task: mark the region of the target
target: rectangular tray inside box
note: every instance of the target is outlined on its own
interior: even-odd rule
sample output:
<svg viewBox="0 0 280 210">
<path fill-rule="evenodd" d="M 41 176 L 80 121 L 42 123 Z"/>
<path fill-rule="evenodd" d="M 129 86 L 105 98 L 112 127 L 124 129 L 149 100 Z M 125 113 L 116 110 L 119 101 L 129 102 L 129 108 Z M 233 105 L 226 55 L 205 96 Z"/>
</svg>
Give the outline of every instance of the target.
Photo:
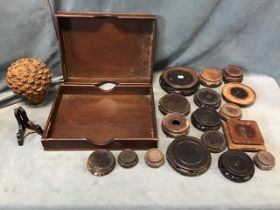
<svg viewBox="0 0 280 210">
<path fill-rule="evenodd" d="M 65 150 L 69 149 L 74 150 L 102 148 L 118 149 L 131 147 L 137 149 L 143 149 L 153 147 L 157 147 L 156 128 L 152 87 L 143 85 L 130 87 L 123 85 L 119 85 L 110 91 L 101 90 L 98 86 L 77 85 L 75 86 L 69 85 L 64 85 L 60 87 L 58 96 L 52 110 L 52 114 L 48 120 L 49 124 L 46 126 L 46 130 L 42 139 L 43 146 L 48 150 L 57 150 L 61 149 Z"/>
</svg>

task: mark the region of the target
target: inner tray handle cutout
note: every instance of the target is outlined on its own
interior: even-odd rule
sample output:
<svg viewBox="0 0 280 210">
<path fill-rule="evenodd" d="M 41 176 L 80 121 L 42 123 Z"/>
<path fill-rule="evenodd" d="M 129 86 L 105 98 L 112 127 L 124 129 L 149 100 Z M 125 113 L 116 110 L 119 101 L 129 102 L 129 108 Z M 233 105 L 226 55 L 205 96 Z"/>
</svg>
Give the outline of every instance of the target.
<svg viewBox="0 0 280 210">
<path fill-rule="evenodd" d="M 113 90 L 117 85 L 117 83 L 113 82 L 103 82 L 98 84 L 97 83 L 97 87 L 99 87 L 99 89 L 105 92 L 109 92 Z"/>
<path fill-rule="evenodd" d="M 115 140 L 117 139 L 114 138 L 106 140 L 108 141 L 103 142 L 99 142 L 89 138 L 86 138 L 84 139 L 91 143 L 98 146 L 103 146 L 107 145 L 111 143 Z"/>
</svg>

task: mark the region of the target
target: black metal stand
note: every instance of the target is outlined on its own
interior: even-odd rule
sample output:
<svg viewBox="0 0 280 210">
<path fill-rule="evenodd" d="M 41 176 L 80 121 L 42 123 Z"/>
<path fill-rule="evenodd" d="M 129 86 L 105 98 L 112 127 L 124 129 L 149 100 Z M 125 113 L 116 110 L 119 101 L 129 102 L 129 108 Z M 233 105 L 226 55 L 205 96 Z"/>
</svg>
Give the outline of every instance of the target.
<svg viewBox="0 0 280 210">
<path fill-rule="evenodd" d="M 18 127 L 19 127 L 18 131 L 16 135 L 18 142 L 19 146 L 23 146 L 24 142 L 24 140 L 25 136 L 24 136 L 26 129 L 28 129 L 34 131 L 40 135 L 44 134 L 43 133 L 43 129 L 37 124 L 33 124 L 35 123 L 31 122 L 27 116 L 26 111 L 21 107 L 19 107 L 14 109 L 14 114 L 16 119 L 18 123 Z"/>
</svg>

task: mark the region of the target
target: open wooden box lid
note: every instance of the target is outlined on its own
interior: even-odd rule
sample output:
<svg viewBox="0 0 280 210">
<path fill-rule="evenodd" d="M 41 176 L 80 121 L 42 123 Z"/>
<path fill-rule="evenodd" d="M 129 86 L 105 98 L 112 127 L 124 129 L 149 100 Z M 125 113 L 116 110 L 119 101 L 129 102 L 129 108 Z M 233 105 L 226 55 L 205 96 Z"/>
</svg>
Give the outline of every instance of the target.
<svg viewBox="0 0 280 210">
<path fill-rule="evenodd" d="M 67 13 L 60 12 L 56 13 L 60 43 L 61 49 L 61 54 L 63 73 L 65 83 L 86 84 L 97 84 L 105 82 L 111 82 L 119 84 L 151 84 L 152 80 L 152 68 L 154 40 L 156 25 L 156 16 L 148 14 L 114 14 L 98 13 Z"/>
</svg>

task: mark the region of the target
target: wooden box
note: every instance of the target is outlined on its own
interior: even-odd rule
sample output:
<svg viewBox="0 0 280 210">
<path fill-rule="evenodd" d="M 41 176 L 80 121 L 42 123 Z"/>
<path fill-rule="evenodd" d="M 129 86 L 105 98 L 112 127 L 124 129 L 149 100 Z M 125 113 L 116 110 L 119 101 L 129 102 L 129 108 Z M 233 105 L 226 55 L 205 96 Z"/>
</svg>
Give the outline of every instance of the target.
<svg viewBox="0 0 280 210">
<path fill-rule="evenodd" d="M 124 148 L 143 149 L 157 147 L 157 132 L 154 101 L 152 85 L 152 70 L 156 25 L 156 16 L 149 14 L 68 13 L 66 13 L 62 12 L 56 14 L 63 72 L 64 84 L 60 86 L 48 118 L 42 138 L 42 143 L 45 150 L 89 150 L 99 148 L 120 149 Z M 109 82 L 115 84 L 114 88 L 107 90 L 101 88 L 102 84 Z"/>
</svg>

